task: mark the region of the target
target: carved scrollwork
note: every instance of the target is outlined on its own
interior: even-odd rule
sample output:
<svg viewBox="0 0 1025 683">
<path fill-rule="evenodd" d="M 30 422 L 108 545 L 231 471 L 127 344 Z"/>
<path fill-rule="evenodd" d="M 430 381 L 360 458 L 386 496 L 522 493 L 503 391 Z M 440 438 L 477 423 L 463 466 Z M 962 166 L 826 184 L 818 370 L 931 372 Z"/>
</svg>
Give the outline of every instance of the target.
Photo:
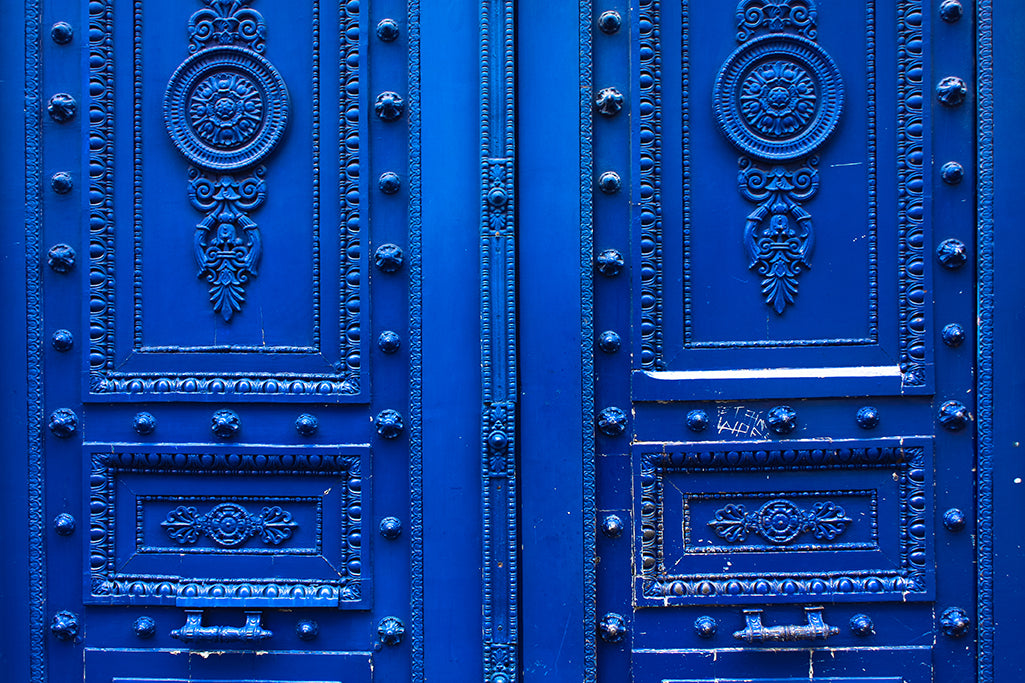
<svg viewBox="0 0 1025 683">
<path fill-rule="evenodd" d="M 252 513 L 236 503 L 221 503 L 202 515 L 194 506 L 178 506 L 167 515 L 161 526 L 170 538 L 181 545 L 193 545 L 203 536 L 209 537 L 216 545 L 229 548 L 242 545 L 255 536 L 268 545 L 279 545 L 290 538 L 298 525 L 292 521 L 292 515 L 277 505 L 263 507 L 259 513 Z"/>
<path fill-rule="evenodd" d="M 805 533 L 810 533 L 819 541 L 830 541 L 842 534 L 853 520 L 847 517 L 842 507 L 829 501 L 815 503 L 810 509 L 804 509 L 785 499 L 775 499 L 767 502 L 756 511 L 748 511 L 743 504 L 729 504 L 715 512 L 715 519 L 707 523 L 718 536 L 729 542 L 740 543 L 746 540 L 749 534 L 755 534 L 771 544 L 784 545 L 792 542 Z"/>
</svg>

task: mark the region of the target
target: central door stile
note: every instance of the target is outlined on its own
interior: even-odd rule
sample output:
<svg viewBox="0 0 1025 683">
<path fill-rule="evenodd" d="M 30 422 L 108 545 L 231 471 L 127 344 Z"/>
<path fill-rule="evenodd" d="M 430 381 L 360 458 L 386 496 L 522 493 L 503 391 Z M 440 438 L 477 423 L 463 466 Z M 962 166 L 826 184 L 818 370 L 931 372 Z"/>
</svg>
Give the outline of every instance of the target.
<svg viewBox="0 0 1025 683">
<path fill-rule="evenodd" d="M 483 551 L 483 638 L 484 682 L 509 683 L 518 679 L 518 567 L 516 423 L 517 411 L 516 315 L 515 298 L 515 138 L 514 5 L 513 0 L 482 0 L 480 7 L 480 179 L 481 361 L 482 375 L 481 446 Z"/>
</svg>

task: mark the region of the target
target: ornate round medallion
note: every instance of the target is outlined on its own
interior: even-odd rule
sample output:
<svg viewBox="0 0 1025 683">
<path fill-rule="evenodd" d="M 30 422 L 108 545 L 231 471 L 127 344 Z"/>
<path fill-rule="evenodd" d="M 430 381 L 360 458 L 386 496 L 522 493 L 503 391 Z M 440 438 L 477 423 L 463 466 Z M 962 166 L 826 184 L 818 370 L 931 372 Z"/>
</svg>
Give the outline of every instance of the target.
<svg viewBox="0 0 1025 683">
<path fill-rule="evenodd" d="M 787 500 L 778 499 L 769 502 L 762 506 L 757 514 L 759 533 L 766 539 L 773 543 L 787 543 L 793 540 L 802 532 L 804 525 L 804 519 L 799 508 Z"/>
<path fill-rule="evenodd" d="M 215 542 L 222 546 L 231 547 L 237 546 L 245 542 L 250 537 L 249 520 L 249 515 L 245 509 L 233 503 L 224 503 L 216 506 L 208 514 L 207 522 L 210 535 Z"/>
<path fill-rule="evenodd" d="M 259 163 L 271 152 L 281 139 L 287 124 L 289 103 L 287 89 L 279 73 L 264 57 L 249 49 L 233 46 L 223 46 L 197 52 L 184 61 L 171 77 L 164 99 L 165 123 L 173 143 L 188 160 L 200 167 L 223 171 L 237 170 Z"/>
<path fill-rule="evenodd" d="M 762 159 L 778 161 L 792 160 L 812 153 L 825 142 L 838 125 L 843 105 L 843 84 L 838 68 L 826 52 L 816 43 L 797 36 L 773 34 L 750 41 L 741 46 L 726 60 L 716 80 L 713 99 L 717 121 L 730 142 L 743 152 Z"/>
</svg>

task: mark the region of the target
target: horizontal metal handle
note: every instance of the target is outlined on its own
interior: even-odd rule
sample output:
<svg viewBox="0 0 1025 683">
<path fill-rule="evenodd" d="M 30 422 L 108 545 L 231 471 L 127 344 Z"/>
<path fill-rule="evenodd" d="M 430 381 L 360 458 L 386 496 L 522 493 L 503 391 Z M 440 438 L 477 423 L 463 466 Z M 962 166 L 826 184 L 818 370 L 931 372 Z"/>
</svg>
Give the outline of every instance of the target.
<svg viewBox="0 0 1025 683">
<path fill-rule="evenodd" d="M 170 636 L 185 643 L 256 643 L 273 637 L 273 632 L 262 628 L 261 622 L 262 614 L 258 611 L 245 611 L 246 621 L 242 627 L 220 626 L 202 626 L 202 610 L 185 610 L 186 616 L 186 622 L 182 627 L 171 631 Z"/>
<path fill-rule="evenodd" d="M 744 610 L 746 621 L 746 627 L 734 633 L 734 638 L 750 643 L 773 642 L 790 642 L 810 640 L 823 640 L 839 633 L 839 629 L 828 625 L 824 622 L 822 612 L 824 608 L 820 606 L 814 607 L 804 607 L 807 623 L 802 625 L 785 625 L 768 627 L 764 626 L 761 619 L 763 610 L 759 609 Z"/>
</svg>

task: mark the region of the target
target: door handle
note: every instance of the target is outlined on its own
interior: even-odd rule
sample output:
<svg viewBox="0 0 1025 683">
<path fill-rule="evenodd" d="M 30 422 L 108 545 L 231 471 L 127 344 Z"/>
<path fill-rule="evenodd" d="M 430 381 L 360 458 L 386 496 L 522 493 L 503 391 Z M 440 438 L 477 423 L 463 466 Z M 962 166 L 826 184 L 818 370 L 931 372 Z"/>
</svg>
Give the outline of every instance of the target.
<svg viewBox="0 0 1025 683">
<path fill-rule="evenodd" d="M 743 610 L 746 620 L 746 627 L 734 633 L 734 638 L 750 643 L 773 642 L 791 642 L 809 640 L 823 640 L 839 633 L 839 629 L 828 625 L 823 621 L 823 606 L 805 607 L 806 624 L 795 624 L 767 627 L 762 624 L 762 609 Z"/>
<path fill-rule="evenodd" d="M 273 632 L 262 628 L 261 623 L 262 614 L 258 611 L 245 611 L 246 620 L 244 625 L 240 627 L 224 626 L 202 626 L 202 610 L 185 610 L 186 616 L 186 622 L 182 627 L 171 631 L 170 636 L 185 643 L 254 643 L 268 639 L 273 636 Z"/>
</svg>

